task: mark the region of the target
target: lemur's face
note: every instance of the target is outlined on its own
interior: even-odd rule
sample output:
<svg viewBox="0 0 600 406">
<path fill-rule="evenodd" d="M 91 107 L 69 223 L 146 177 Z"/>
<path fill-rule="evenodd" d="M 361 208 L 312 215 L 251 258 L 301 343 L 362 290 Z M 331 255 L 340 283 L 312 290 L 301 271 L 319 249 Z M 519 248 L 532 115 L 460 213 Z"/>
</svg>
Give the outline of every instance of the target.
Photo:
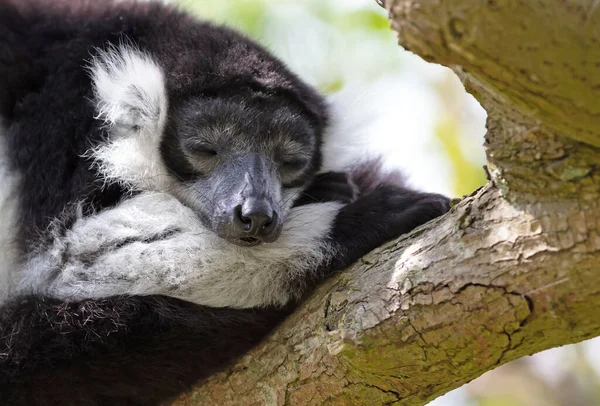
<svg viewBox="0 0 600 406">
<path fill-rule="evenodd" d="M 191 99 L 171 108 L 171 116 L 161 148 L 164 161 L 177 180 L 175 190 L 180 199 L 193 209 L 207 226 L 219 236 L 233 243 L 244 246 L 251 246 L 275 241 L 279 236 L 288 211 L 298 194 L 312 179 L 318 167 L 320 158 L 318 137 L 308 117 L 298 108 L 288 103 L 282 98 L 264 95 L 238 95 Z"/>
</svg>

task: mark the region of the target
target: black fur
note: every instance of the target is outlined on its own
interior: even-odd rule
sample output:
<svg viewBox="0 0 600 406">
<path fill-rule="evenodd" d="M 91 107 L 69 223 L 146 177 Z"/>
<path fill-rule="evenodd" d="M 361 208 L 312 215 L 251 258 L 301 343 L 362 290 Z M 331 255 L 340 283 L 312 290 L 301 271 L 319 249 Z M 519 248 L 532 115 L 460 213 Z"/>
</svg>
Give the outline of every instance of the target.
<svg viewBox="0 0 600 406">
<path fill-rule="evenodd" d="M 430 193 L 419 193 L 406 188 L 396 187 L 383 184 L 375 188 L 370 194 L 343 208 L 336 218 L 332 234 L 332 239 L 337 242 L 342 242 L 342 248 L 331 265 L 332 269 L 343 269 L 357 260 L 367 252 L 379 246 L 384 242 L 406 233 L 434 218 L 448 211 L 450 207 L 449 199 L 444 196 Z M 394 208 L 393 211 L 382 210 L 382 208 Z"/>
<path fill-rule="evenodd" d="M 353 182 L 348 174 L 340 172 L 328 172 L 317 175 L 309 186 L 294 203 L 295 207 L 314 203 L 318 203 L 334 201 L 348 204 L 354 201 L 359 193 L 359 189 Z"/>
<path fill-rule="evenodd" d="M 238 310 L 207 308 L 171 298 L 150 297 L 120 297 L 69 303 L 38 297 L 25 297 L 3 308 L 0 317 L 0 397 L 2 405 L 137 405 L 158 404 L 194 384 L 198 379 L 219 369 L 254 345 L 287 314 L 288 309 L 262 309 Z"/>
<path fill-rule="evenodd" d="M 350 173 L 350 179 L 358 192 L 358 198 L 352 203 L 344 207 L 337 216 L 332 233 L 334 241 L 343 241 L 341 251 L 331 265 L 331 269 L 343 269 L 359 259 L 364 253 L 376 248 L 384 242 L 406 233 L 434 218 L 450 210 L 450 200 L 442 195 L 417 191 L 406 186 L 404 177 L 399 171 L 385 171 L 381 159 L 374 159 L 357 164 Z"/>
<path fill-rule="evenodd" d="M 173 164 L 181 154 L 169 133 L 182 125 L 171 117 L 195 99 L 243 100 L 271 114 L 275 105 L 284 105 L 305 119 L 315 146 L 310 163 L 290 186 L 309 185 L 295 206 L 334 200 L 346 204 L 336 219 L 330 238 L 341 250 L 336 260 L 322 265 L 311 281 L 297 280 L 297 289 L 305 289 L 348 265 L 373 248 L 449 210 L 447 198 L 406 189 L 398 175 L 385 173 L 377 161 L 359 165 L 350 174 L 330 173 L 314 176 L 320 165 L 320 137 L 328 121 L 322 99 L 260 47 L 228 29 L 217 28 L 159 4 L 114 4 L 102 1 L 0 0 L 0 116 L 8 122 L 7 138 L 13 168 L 22 174 L 21 247 L 24 253 L 39 243 L 39 234 L 72 203 L 84 200 L 86 213 L 116 205 L 131 192 L 116 184 L 103 186 L 91 164 L 80 155 L 106 137 L 105 128 L 94 117 L 89 75 L 84 68 L 94 48 L 130 41 L 155 57 L 166 73 L 170 112 L 162 154 Z M 159 404 L 224 366 L 253 346 L 294 308 L 293 302 L 287 309 L 213 309 L 163 297 L 118 297 L 69 303 L 35 295 L 14 299 L 0 309 L 0 403 L 6 405 L 136 405 Z M 173 165 L 171 169 L 184 178 L 189 167 Z M 269 123 L 259 122 L 256 134 Z"/>
</svg>

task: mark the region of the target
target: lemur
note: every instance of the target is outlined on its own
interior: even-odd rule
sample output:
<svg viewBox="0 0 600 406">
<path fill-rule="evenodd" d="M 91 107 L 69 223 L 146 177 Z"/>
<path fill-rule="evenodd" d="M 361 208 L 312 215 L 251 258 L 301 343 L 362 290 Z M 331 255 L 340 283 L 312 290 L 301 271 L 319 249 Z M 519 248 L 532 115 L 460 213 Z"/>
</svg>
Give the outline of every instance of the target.
<svg viewBox="0 0 600 406">
<path fill-rule="evenodd" d="M 346 267 L 376 247 L 448 211 L 450 201 L 444 196 L 414 190 L 370 161 L 343 172 L 323 172 L 322 152 L 330 127 L 327 101 L 258 44 L 230 29 L 200 21 L 171 6 L 151 2 L 71 0 L 0 0 L 0 256 L 0 404 L 54 405 L 159 404 L 220 368 L 255 345 L 320 281 Z"/>
</svg>

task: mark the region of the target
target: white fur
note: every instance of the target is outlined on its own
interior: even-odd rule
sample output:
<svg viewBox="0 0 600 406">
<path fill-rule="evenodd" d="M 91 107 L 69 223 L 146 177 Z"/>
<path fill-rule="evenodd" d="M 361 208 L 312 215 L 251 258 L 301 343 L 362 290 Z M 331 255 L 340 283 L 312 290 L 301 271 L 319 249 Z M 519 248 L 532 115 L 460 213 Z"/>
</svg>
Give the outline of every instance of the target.
<svg viewBox="0 0 600 406">
<path fill-rule="evenodd" d="M 7 299 L 12 283 L 12 274 L 18 262 L 18 251 L 14 241 L 17 231 L 17 226 L 18 208 L 19 200 L 18 195 L 19 175 L 10 169 L 7 154 L 4 135 L 5 128 L 0 117 L 0 303 Z"/>
<path fill-rule="evenodd" d="M 365 97 L 364 88 L 354 88 L 346 87 L 341 91 L 327 97 L 329 116 L 329 125 L 325 133 L 322 151 L 322 166 L 319 172 L 336 171 L 344 171 L 356 164 L 357 159 L 366 159 L 378 157 L 371 151 L 370 144 L 373 135 L 372 133 L 373 121 L 377 119 L 377 114 L 373 114 L 374 109 L 381 108 L 373 101 Z"/>
<path fill-rule="evenodd" d="M 98 147 L 88 153 L 95 161 L 106 180 L 123 182 L 132 188 L 144 190 L 165 190 L 169 183 L 168 171 L 160 156 L 159 147 L 167 115 L 167 98 L 163 73 L 159 65 L 148 55 L 130 46 L 122 45 L 118 48 L 112 47 L 105 51 L 99 51 L 92 61 L 90 69 L 97 107 L 97 117 L 103 119 L 110 129 L 109 139 Z"/>
<path fill-rule="evenodd" d="M 328 256 L 333 255 L 334 249 L 325 241 L 341 205 L 337 203 L 312 204 L 292 209 L 288 215 L 280 238 L 273 243 L 251 248 L 239 247 L 219 238 L 205 228 L 190 209 L 168 194 L 146 192 L 124 202 L 117 207 L 90 217 L 79 219 L 65 236 L 56 238 L 51 248 L 32 258 L 27 264 L 19 287 L 20 291 L 34 291 L 65 299 L 97 298 L 114 295 L 128 294 L 143 295 L 158 294 L 170 296 L 209 306 L 242 308 L 269 305 L 283 305 L 298 293 L 288 287 L 295 280 L 302 280 Z"/>
</svg>

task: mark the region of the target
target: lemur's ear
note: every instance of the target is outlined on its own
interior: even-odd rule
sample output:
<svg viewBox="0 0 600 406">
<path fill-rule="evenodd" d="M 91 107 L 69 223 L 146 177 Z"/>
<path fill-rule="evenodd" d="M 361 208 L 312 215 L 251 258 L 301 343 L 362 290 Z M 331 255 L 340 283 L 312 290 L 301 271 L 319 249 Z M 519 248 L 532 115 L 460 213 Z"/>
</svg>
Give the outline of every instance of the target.
<svg viewBox="0 0 600 406">
<path fill-rule="evenodd" d="M 95 99 L 97 118 L 105 121 L 109 129 L 110 138 L 89 151 L 86 155 L 93 160 L 101 176 L 108 181 L 122 183 L 131 188 L 143 190 L 154 190 L 164 188 L 169 179 L 166 175 L 168 171 L 164 166 L 160 157 L 160 142 L 166 120 L 168 101 L 163 71 L 157 62 L 149 55 L 129 45 L 122 45 L 98 51 L 92 60 L 89 67 Z"/>
<path fill-rule="evenodd" d="M 110 47 L 106 50 L 98 50 L 89 67 L 95 96 L 97 116 L 111 126 L 118 132 L 140 131 L 145 132 L 161 132 L 167 112 L 167 98 L 163 73 L 159 65 L 148 55 L 129 45 L 122 45 L 118 47 Z"/>
</svg>

